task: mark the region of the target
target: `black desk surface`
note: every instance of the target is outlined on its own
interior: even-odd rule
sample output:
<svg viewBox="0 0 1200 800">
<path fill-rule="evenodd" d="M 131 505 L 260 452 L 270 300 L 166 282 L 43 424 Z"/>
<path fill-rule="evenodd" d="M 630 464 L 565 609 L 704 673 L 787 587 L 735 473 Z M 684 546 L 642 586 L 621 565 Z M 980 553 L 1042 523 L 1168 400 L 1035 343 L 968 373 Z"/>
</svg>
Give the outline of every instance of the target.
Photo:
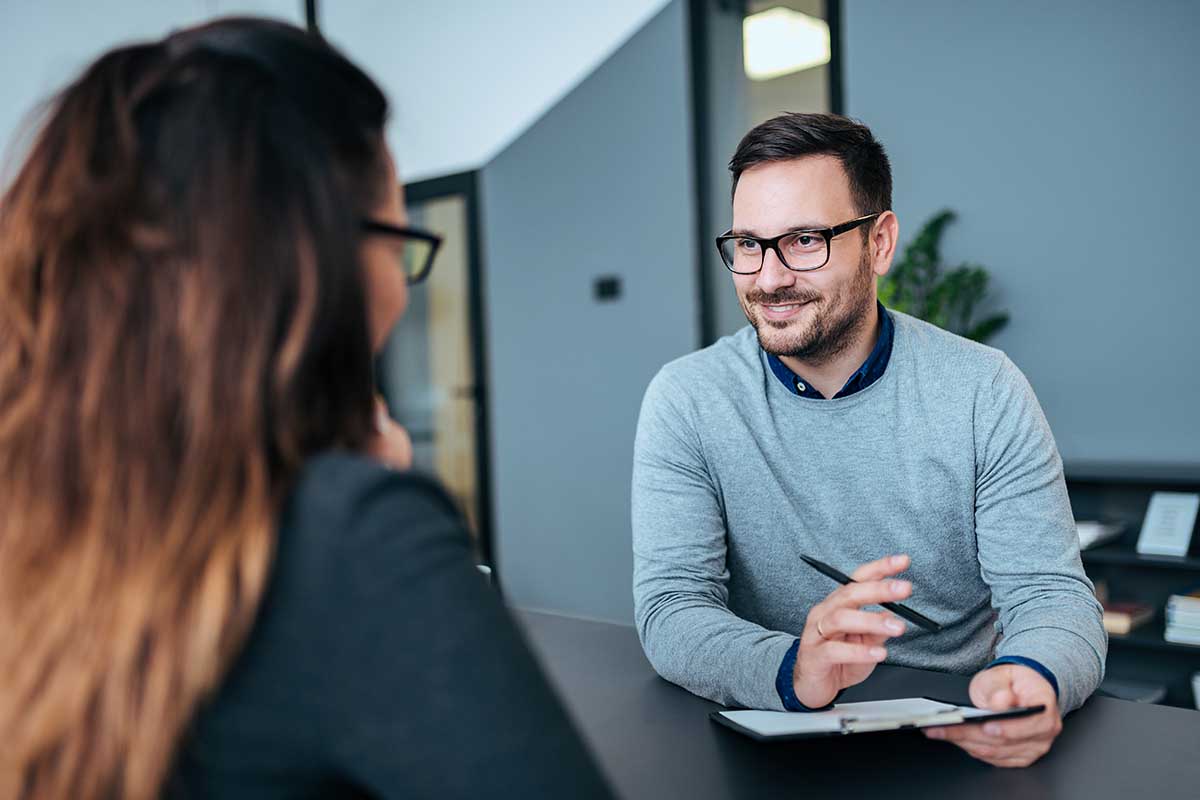
<svg viewBox="0 0 1200 800">
<path fill-rule="evenodd" d="M 947 743 L 928 740 L 916 732 L 894 732 L 798 742 L 761 744 L 709 721 L 707 713 L 719 707 L 657 677 L 643 655 L 634 628 L 524 610 L 517 616 L 556 687 L 620 795 L 626 798 L 833 797 L 912 798 L 1079 798 L 1089 800 L 1108 798 L 1200 798 L 1200 712 L 1096 697 L 1066 719 L 1063 732 L 1047 756 L 1028 769 L 998 769 L 976 761 Z M 927 695 L 966 703 L 967 677 L 883 665 L 865 683 L 844 693 L 843 701 Z"/>
</svg>

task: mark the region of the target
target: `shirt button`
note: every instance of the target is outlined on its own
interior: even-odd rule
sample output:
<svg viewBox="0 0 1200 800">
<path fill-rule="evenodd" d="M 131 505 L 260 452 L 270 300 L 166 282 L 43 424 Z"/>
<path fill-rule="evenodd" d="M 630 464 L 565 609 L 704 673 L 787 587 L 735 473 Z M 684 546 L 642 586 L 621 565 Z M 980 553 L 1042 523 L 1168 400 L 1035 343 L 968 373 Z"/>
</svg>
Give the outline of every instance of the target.
<svg viewBox="0 0 1200 800">
<path fill-rule="evenodd" d="M 804 393 L 807 387 L 801 382 L 797 381 L 795 385 L 798 392 Z"/>
</svg>

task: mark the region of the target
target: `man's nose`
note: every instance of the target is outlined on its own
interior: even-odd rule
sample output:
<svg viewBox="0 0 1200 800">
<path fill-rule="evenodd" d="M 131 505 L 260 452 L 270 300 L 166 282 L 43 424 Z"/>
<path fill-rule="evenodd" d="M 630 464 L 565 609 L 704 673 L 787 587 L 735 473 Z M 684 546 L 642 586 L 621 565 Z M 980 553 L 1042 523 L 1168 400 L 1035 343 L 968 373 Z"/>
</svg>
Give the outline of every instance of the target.
<svg viewBox="0 0 1200 800">
<path fill-rule="evenodd" d="M 760 290 L 766 293 L 773 293 L 780 289 L 794 285 L 796 278 L 796 273 L 785 266 L 774 249 L 769 249 L 765 252 L 761 270 L 757 275 L 756 284 Z"/>
</svg>

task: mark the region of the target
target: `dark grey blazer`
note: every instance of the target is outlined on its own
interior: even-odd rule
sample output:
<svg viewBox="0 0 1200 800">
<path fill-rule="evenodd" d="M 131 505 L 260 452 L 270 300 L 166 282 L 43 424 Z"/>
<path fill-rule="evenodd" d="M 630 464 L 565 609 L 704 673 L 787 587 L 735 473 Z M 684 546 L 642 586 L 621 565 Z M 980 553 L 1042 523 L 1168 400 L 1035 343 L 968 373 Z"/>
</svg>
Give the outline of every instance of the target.
<svg viewBox="0 0 1200 800">
<path fill-rule="evenodd" d="M 387 470 L 364 458 L 346 453 L 327 453 L 309 462 L 283 513 L 274 570 L 249 640 L 213 701 L 198 713 L 165 794 L 172 797 L 285 798 L 340 796 L 409 797 L 608 797 L 608 788 L 500 600 L 473 566 L 467 534 L 450 500 L 430 479 Z"/>
</svg>

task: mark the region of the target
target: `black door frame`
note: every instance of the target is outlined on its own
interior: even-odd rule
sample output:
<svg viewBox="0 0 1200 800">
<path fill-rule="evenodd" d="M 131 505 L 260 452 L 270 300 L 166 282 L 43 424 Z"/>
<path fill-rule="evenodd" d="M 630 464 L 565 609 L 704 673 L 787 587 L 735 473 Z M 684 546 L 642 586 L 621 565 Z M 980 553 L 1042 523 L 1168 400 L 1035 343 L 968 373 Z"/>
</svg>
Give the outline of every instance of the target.
<svg viewBox="0 0 1200 800">
<path fill-rule="evenodd" d="M 468 171 L 410 183 L 405 186 L 406 202 L 419 203 L 450 196 L 461 195 L 465 199 L 467 228 L 469 343 L 471 364 L 474 375 L 473 398 L 475 402 L 476 480 L 478 523 L 477 540 L 480 560 L 493 569 L 492 581 L 498 588 L 500 576 L 496 572 L 493 542 L 493 518 L 489 412 L 490 404 L 487 386 L 487 372 L 483 287 L 483 264 L 478 171 Z M 319 21 L 319 0 L 302 0 L 306 29 L 315 36 L 322 36 Z"/>
<path fill-rule="evenodd" d="M 445 176 L 408 183 L 404 188 L 406 203 L 420 203 L 452 196 L 464 197 L 467 229 L 468 329 L 470 357 L 474 380 L 471 396 L 475 403 L 476 485 L 478 505 L 478 542 L 480 559 L 493 568 L 493 580 L 498 586 L 493 544 L 493 511 L 492 500 L 488 376 L 486 355 L 483 278 L 482 226 L 478 171 L 466 171 Z"/>
<path fill-rule="evenodd" d="M 696 268 L 700 347 L 706 347 L 716 340 L 712 279 L 706 261 L 712 245 L 706 225 L 712 209 L 707 190 L 711 180 L 709 123 L 712 112 L 709 101 L 710 63 L 708 41 L 709 15 L 713 13 L 735 13 L 746 16 L 747 0 L 687 0 L 692 116 L 693 169 L 696 189 L 694 211 L 696 216 L 697 258 Z M 825 0 L 825 18 L 830 30 L 830 61 L 828 67 L 830 110 L 836 114 L 844 114 L 842 0 Z"/>
</svg>

